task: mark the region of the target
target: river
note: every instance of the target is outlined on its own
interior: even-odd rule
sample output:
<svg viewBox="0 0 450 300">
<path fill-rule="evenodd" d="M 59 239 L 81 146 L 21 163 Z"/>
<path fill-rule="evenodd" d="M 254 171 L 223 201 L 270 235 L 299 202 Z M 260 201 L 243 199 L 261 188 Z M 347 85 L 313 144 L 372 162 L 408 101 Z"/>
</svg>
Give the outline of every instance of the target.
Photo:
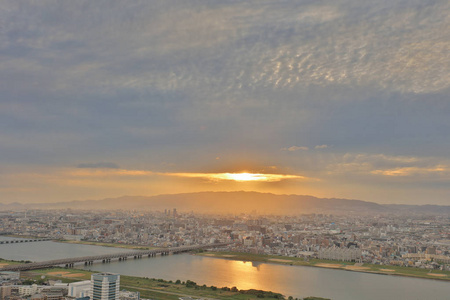
<svg viewBox="0 0 450 300">
<path fill-rule="evenodd" d="M 258 289 L 269 290 L 296 297 L 316 296 L 328 298 L 335 300 L 373 300 L 377 299 L 433 300 L 450 299 L 450 283 L 434 280 L 402 277 L 309 267 L 246 262 L 218 258 L 198 256 L 187 254 L 160 256 L 135 260 L 131 259 L 121 262 L 115 261 L 105 264 L 99 263 L 89 266 L 80 265 L 76 266 L 80 268 L 118 273 L 123 275 L 138 276 L 171 280 L 192 280 L 201 285 L 205 284 L 220 287 L 226 286 L 230 287 L 235 286 L 241 289 Z M 83 245 L 58 243 L 47 241 L 21 244 L 6 244 L 0 245 L 0 257 L 5 259 L 42 261 L 51 259 L 120 252 L 126 249 Z"/>
</svg>

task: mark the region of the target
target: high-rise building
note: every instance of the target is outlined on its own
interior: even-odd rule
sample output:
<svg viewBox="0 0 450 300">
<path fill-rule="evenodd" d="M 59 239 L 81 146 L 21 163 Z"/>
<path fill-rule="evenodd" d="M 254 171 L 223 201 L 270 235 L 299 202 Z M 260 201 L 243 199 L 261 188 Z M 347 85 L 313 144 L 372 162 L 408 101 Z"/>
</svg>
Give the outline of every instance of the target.
<svg viewBox="0 0 450 300">
<path fill-rule="evenodd" d="M 111 273 L 99 273 L 91 275 L 92 295 L 91 300 L 119 300 L 120 279 L 120 275 Z"/>
</svg>

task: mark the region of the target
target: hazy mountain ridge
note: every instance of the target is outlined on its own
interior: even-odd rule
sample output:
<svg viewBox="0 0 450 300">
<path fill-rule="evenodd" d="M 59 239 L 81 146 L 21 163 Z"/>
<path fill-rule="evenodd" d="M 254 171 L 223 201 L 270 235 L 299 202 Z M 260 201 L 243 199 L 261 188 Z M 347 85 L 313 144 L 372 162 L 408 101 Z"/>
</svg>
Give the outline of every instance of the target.
<svg viewBox="0 0 450 300">
<path fill-rule="evenodd" d="M 450 206 L 428 205 L 418 205 L 380 204 L 366 201 L 334 198 L 318 198 L 313 196 L 297 195 L 279 195 L 267 193 L 237 191 L 239 192 L 207 192 L 172 194 L 166 194 L 154 196 L 125 196 L 114 198 L 108 198 L 100 200 L 92 200 L 50 203 L 24 204 L 20 203 L 0 204 L 0 210 L 45 209 L 97 209 L 153 210 L 176 209 L 180 212 L 219 213 L 250 213 L 254 212 L 262 214 L 290 214 L 313 213 L 380 213 L 399 212 L 441 214 L 450 214 Z"/>
</svg>

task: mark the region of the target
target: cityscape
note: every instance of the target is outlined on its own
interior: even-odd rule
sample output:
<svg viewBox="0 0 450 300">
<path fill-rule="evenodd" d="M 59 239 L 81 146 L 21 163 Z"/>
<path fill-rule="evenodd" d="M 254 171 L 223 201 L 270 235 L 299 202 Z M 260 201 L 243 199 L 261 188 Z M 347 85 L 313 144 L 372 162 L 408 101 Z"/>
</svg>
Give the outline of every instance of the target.
<svg viewBox="0 0 450 300">
<path fill-rule="evenodd" d="M 296 216 L 254 216 L 245 214 L 234 216 L 212 215 L 197 215 L 193 213 L 180 213 L 174 208 L 161 212 L 145 213 L 134 211 L 114 211 L 96 212 L 69 210 L 53 211 L 0 212 L 0 234 L 11 233 L 20 236 L 30 236 L 69 241 L 85 241 L 162 248 L 223 243 L 231 243 L 223 250 L 227 251 L 296 257 L 352 261 L 374 264 L 406 266 L 450 271 L 450 219 L 445 215 L 414 216 L 382 215 L 372 217 L 312 214 Z"/>
<path fill-rule="evenodd" d="M 292 216 L 245 214 L 234 215 L 228 214 L 209 215 L 181 212 L 174 207 L 163 211 L 148 212 L 115 210 L 111 211 L 90 211 L 70 209 L 58 210 L 0 211 L 0 235 L 11 235 L 9 239 L 2 240 L 0 247 L 56 242 L 71 245 L 82 244 L 113 247 L 129 253 L 78 260 L 78 263 L 56 261 L 53 266 L 66 268 L 62 270 L 49 268 L 46 276 L 29 281 L 36 276 L 33 265 L 30 261 L 22 271 L 12 271 L 17 265 L 0 262 L 5 271 L 0 271 L 2 281 L 0 289 L 1 300 L 46 299 L 59 300 L 64 299 L 139 300 L 143 291 L 120 289 L 120 275 L 116 273 L 93 273 L 90 280 L 76 281 L 76 277 L 84 276 L 77 269 L 95 268 L 99 264 L 108 264 L 114 260 L 141 259 L 145 256 L 170 255 L 183 252 L 177 249 L 194 250 L 195 255 L 233 260 L 247 259 L 245 255 L 252 255 L 255 260 L 263 258 L 266 263 L 291 265 L 296 264 L 358 272 L 366 272 L 389 275 L 412 276 L 396 268 L 424 270 L 420 277 L 441 280 L 449 280 L 450 268 L 450 219 L 446 214 L 414 215 L 407 214 L 403 215 L 384 214 L 371 216 L 308 214 Z M 164 285 L 201 287 L 193 281 L 170 280 Z M 213 291 L 220 289 L 231 291 L 231 287 L 204 286 L 201 288 Z M 274 294 L 264 296 L 279 298 L 281 294 Z M 51 276 L 58 276 L 64 279 L 56 279 Z M 326 299 L 310 297 L 304 299 Z M 68 272 L 75 266 L 74 273 Z M 378 269 L 367 267 L 376 265 Z M 187 300 L 191 297 L 179 297 Z"/>
</svg>

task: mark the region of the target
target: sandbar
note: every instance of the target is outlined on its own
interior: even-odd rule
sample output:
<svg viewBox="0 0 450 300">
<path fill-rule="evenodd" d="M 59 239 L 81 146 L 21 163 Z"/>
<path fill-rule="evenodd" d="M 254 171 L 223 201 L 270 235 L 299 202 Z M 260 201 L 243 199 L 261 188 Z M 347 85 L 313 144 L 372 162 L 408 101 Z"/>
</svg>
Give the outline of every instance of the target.
<svg viewBox="0 0 450 300">
<path fill-rule="evenodd" d="M 277 262 L 284 262 L 282 263 L 288 262 L 292 262 L 291 260 L 281 259 L 271 258 L 267 260 Z"/>
<path fill-rule="evenodd" d="M 344 268 L 351 270 L 367 270 L 371 268 L 359 266 L 354 266 L 350 265 L 348 266 L 347 266 Z"/>
<path fill-rule="evenodd" d="M 333 268 L 340 268 L 343 266 L 340 264 L 334 264 L 324 263 L 321 263 L 314 265 L 320 267 Z"/>
</svg>

